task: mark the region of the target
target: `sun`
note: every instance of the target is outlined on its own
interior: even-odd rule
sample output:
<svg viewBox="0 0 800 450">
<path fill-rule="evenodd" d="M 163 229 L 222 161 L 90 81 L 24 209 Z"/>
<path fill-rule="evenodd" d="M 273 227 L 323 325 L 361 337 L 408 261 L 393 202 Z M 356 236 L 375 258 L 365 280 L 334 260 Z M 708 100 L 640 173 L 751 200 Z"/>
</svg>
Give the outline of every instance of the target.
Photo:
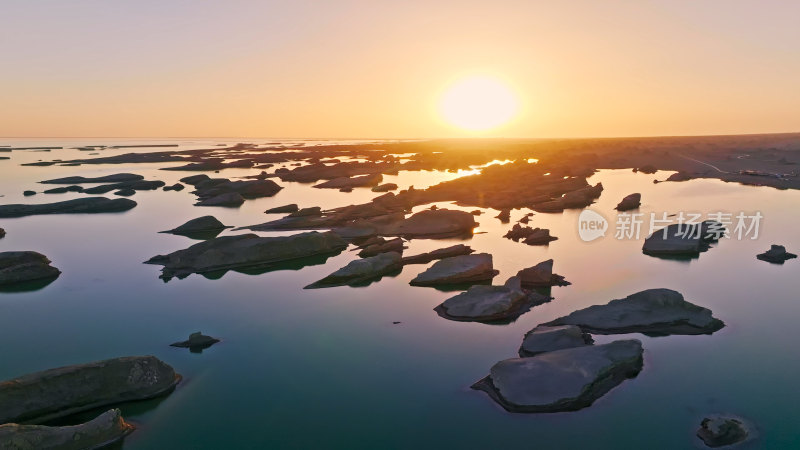
<svg viewBox="0 0 800 450">
<path fill-rule="evenodd" d="M 474 76 L 463 78 L 455 82 L 446 89 L 439 102 L 439 112 L 448 123 L 468 131 L 486 131 L 500 126 L 509 122 L 518 113 L 519 105 L 517 97 L 509 86 L 497 78 L 486 76 Z"/>
</svg>

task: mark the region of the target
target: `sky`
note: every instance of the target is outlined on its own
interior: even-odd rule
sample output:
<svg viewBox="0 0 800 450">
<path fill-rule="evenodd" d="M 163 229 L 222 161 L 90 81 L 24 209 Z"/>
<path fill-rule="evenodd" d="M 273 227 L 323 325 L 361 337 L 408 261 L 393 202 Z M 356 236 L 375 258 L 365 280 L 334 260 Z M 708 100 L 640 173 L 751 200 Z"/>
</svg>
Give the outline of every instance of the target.
<svg viewBox="0 0 800 450">
<path fill-rule="evenodd" d="M 800 2 L 716 0 L 496 1 L 407 0 L 275 1 L 216 0 L 3 0 L 0 6 L 0 137 L 222 137 L 355 138 L 517 137 L 586 137 L 732 134 L 800 131 L 800 47 Z M 461 129 L 442 117 L 439 102 L 449 86 L 463 78 L 477 75 L 500 80 L 519 101 L 515 116 L 503 125 L 478 133 Z"/>
</svg>

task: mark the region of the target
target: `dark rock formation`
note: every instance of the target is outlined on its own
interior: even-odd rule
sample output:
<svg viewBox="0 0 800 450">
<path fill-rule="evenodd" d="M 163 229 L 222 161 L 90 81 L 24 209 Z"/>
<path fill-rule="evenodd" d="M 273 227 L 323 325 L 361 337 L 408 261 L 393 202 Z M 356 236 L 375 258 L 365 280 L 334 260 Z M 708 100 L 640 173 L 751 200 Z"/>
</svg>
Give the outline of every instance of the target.
<svg viewBox="0 0 800 450">
<path fill-rule="evenodd" d="M 169 365 L 152 356 L 139 356 L 118 358 L 84 364 L 68 366 L 25 375 L 18 378 L 0 382 L 0 423 L 16 423 L 27 422 L 40 423 L 105 406 L 160 396 L 171 392 L 181 379 Z"/>
<path fill-rule="evenodd" d="M 213 216 L 203 216 L 198 218 L 190 220 L 183 224 L 173 229 L 160 232 L 186 236 L 191 238 L 204 240 L 215 237 L 222 231 L 227 228 L 231 228 L 230 226 L 226 226 Z"/>
<path fill-rule="evenodd" d="M 0 286 L 5 286 L 37 280 L 54 280 L 62 273 L 58 269 L 50 265 L 50 260 L 45 256 L 39 253 L 31 251 L 11 251 L 9 252 L 0 252 Z M 1 237 L 5 233 L 0 233 Z"/>
<path fill-rule="evenodd" d="M 114 195 L 128 197 L 136 194 L 136 190 L 127 188 L 125 189 L 121 189 L 115 192 L 114 191 Z"/>
<path fill-rule="evenodd" d="M 498 219 L 503 223 L 508 223 L 510 220 L 510 214 L 511 210 L 509 209 L 502 209 L 498 215 L 494 217 Z"/>
<path fill-rule="evenodd" d="M 164 186 L 163 189 L 165 191 L 181 191 L 186 187 L 182 184 L 180 183 L 176 183 L 170 186 Z"/>
<path fill-rule="evenodd" d="M 796 254 L 786 252 L 785 246 L 779 245 L 771 245 L 771 248 L 767 251 L 763 253 L 757 255 L 757 259 L 768 262 L 776 264 L 783 264 L 786 260 L 790 259 L 797 258 Z"/>
<path fill-rule="evenodd" d="M 623 198 L 618 204 L 615 208 L 618 211 L 626 211 L 636 209 L 641 205 L 641 193 L 633 193 Z"/>
<path fill-rule="evenodd" d="M 23 193 L 23 195 L 27 197 L 27 196 L 31 196 L 36 195 L 36 192 L 31 190 L 25 190 Z"/>
<path fill-rule="evenodd" d="M 478 224 L 472 215 L 463 211 L 443 209 L 425 210 L 401 220 L 391 221 L 381 226 L 379 234 L 398 236 L 409 238 L 419 238 L 424 237 L 437 238 L 469 235 Z"/>
<path fill-rule="evenodd" d="M 716 448 L 736 444 L 747 440 L 750 435 L 749 426 L 745 421 L 739 418 L 727 416 L 713 416 L 705 418 L 701 421 L 701 425 L 695 434 L 709 447 Z"/>
<path fill-rule="evenodd" d="M 357 285 L 381 278 L 382 276 L 398 272 L 402 269 L 401 257 L 400 253 L 394 252 L 378 253 L 377 255 L 355 260 L 324 278 L 304 288 L 310 289 L 348 285 Z"/>
<path fill-rule="evenodd" d="M 710 334 L 724 327 L 724 322 L 713 317 L 710 310 L 685 301 L 681 294 L 673 290 L 661 288 L 642 291 L 621 299 L 613 300 L 605 305 L 594 305 L 549 322 L 543 325 L 577 325 L 587 332 L 599 334 L 621 334 L 638 332 L 648 335 L 659 336 L 675 334 L 691 335 Z"/>
<path fill-rule="evenodd" d="M 82 193 L 91 194 L 102 194 L 117 190 L 132 190 L 136 191 L 141 190 L 154 190 L 162 187 L 166 184 L 162 181 L 133 181 L 102 185 L 84 189 Z"/>
<path fill-rule="evenodd" d="M 211 197 L 201 200 L 194 204 L 196 206 L 210 206 L 233 207 L 241 206 L 245 200 L 240 193 L 232 192 L 230 193 L 226 193 Z"/>
<path fill-rule="evenodd" d="M 475 283 L 490 280 L 500 272 L 493 269 L 492 255 L 485 253 L 479 253 L 445 258 L 434 263 L 433 265 L 413 279 L 410 284 L 416 286 L 428 286 L 469 283 Z"/>
<path fill-rule="evenodd" d="M 710 248 L 710 244 L 716 241 L 724 235 L 725 229 L 723 225 L 718 222 L 710 221 L 705 221 L 697 224 L 684 224 L 676 223 L 656 231 L 645 239 L 642 250 L 645 254 L 653 256 L 696 256 Z"/>
<path fill-rule="evenodd" d="M 299 208 L 297 204 L 290 204 L 281 206 L 271 208 L 265 211 L 266 214 L 289 213 L 299 212 Z"/>
<path fill-rule="evenodd" d="M 545 261 L 541 262 L 534 266 L 520 270 L 517 274 L 521 281 L 522 286 L 530 288 L 535 287 L 565 286 L 571 284 L 561 276 L 552 272 L 553 264 L 553 260 L 550 259 Z"/>
<path fill-rule="evenodd" d="M 402 262 L 404 265 L 409 264 L 426 264 L 432 261 L 445 258 L 470 254 L 474 252 L 472 248 L 463 244 L 458 244 L 456 245 L 439 249 L 433 251 L 407 257 L 402 258 Z"/>
<path fill-rule="evenodd" d="M 549 326 L 540 325 L 525 334 L 523 342 L 519 350 L 520 357 L 527 357 L 534 356 L 538 354 L 552 351 L 585 346 L 593 343 L 592 337 L 575 325 Z"/>
<path fill-rule="evenodd" d="M 503 237 L 510 239 L 516 242 L 522 241 L 524 243 L 530 245 L 545 245 L 554 240 L 558 239 L 556 236 L 551 236 L 548 229 L 538 228 L 532 228 L 518 224 L 517 222 Z"/>
<path fill-rule="evenodd" d="M 49 189 L 42 192 L 48 194 L 57 194 L 71 192 L 83 192 L 84 188 L 82 186 L 74 185 Z"/>
<path fill-rule="evenodd" d="M 262 237 L 252 234 L 219 237 L 195 244 L 185 249 L 176 251 L 166 255 L 157 255 L 145 263 L 163 265 L 162 278 L 168 280 L 175 276 L 183 278 L 193 273 L 205 273 L 237 269 L 264 267 L 291 260 L 320 255 L 338 254 L 348 246 L 347 242 L 334 233 L 307 232 L 290 236 Z"/>
<path fill-rule="evenodd" d="M 120 173 L 111 175 L 89 178 L 81 176 L 74 176 L 41 181 L 42 184 L 77 184 L 100 183 L 111 183 L 130 182 L 142 180 L 145 178 L 141 175 L 126 173 Z"/>
<path fill-rule="evenodd" d="M 373 192 L 387 192 L 398 189 L 398 185 L 394 183 L 386 183 L 371 188 L 372 193 Z"/>
<path fill-rule="evenodd" d="M 382 242 L 377 242 L 371 245 L 365 247 L 357 254 L 361 257 L 368 257 L 377 255 L 381 253 L 391 252 L 395 252 L 401 255 L 405 247 L 404 246 L 404 242 L 402 238 L 394 238 L 396 239 L 386 240 Z"/>
<path fill-rule="evenodd" d="M 14 423 L 0 425 L 0 449 L 7 450 L 79 450 L 107 448 L 113 444 L 118 443 L 134 430 L 134 426 L 126 422 L 122 417 L 119 409 L 113 409 L 101 414 L 91 421 L 77 425 L 67 426 L 22 425 Z"/>
<path fill-rule="evenodd" d="M 181 182 L 194 186 L 203 181 L 206 181 L 210 179 L 209 175 L 203 174 L 197 174 L 199 175 L 194 175 L 186 177 L 180 179 Z"/>
<path fill-rule="evenodd" d="M 489 376 L 474 384 L 471 388 L 484 391 L 508 411 L 536 413 L 570 411 L 586 407 L 628 378 L 634 377 L 641 371 L 643 364 L 641 341 L 635 340 L 621 340 L 602 345 L 570 348 L 542 353 L 532 357 L 508 359 L 497 363 L 491 368 Z"/>
<path fill-rule="evenodd" d="M 349 177 L 340 177 L 312 186 L 318 188 L 329 188 L 336 189 L 362 187 L 373 187 L 379 185 L 383 179 L 382 175 L 379 173 L 371 174 Z"/>
<path fill-rule="evenodd" d="M 209 336 L 203 335 L 202 332 L 195 332 L 190 334 L 189 339 L 184 341 L 176 342 L 169 345 L 173 347 L 188 348 L 193 352 L 199 352 L 211 346 L 216 343 L 220 342 L 220 340 Z"/>
<path fill-rule="evenodd" d="M 525 292 L 522 288 L 518 277 L 510 277 L 503 286 L 477 285 L 472 286 L 466 291 L 449 298 L 434 309 L 439 315 L 450 320 L 461 321 L 493 322 L 514 320 L 533 306 L 550 301 L 549 297 L 536 293 Z"/>
<path fill-rule="evenodd" d="M 283 188 L 271 180 L 248 180 L 232 181 L 225 179 L 210 179 L 199 183 L 195 185 L 196 190 L 193 193 L 203 200 L 226 194 L 231 194 L 235 193 L 246 199 L 251 199 L 274 196 Z"/>
<path fill-rule="evenodd" d="M 43 204 L 18 204 L 0 205 L 0 218 L 17 217 L 46 214 L 64 214 L 97 213 L 120 212 L 130 210 L 138 204 L 134 201 L 129 199 L 110 199 L 103 197 L 87 197 L 59 202 Z"/>
<path fill-rule="evenodd" d="M 685 181 L 686 181 L 690 180 L 694 178 L 691 174 L 684 172 L 677 172 L 672 174 L 664 181 L 680 182 Z"/>
</svg>

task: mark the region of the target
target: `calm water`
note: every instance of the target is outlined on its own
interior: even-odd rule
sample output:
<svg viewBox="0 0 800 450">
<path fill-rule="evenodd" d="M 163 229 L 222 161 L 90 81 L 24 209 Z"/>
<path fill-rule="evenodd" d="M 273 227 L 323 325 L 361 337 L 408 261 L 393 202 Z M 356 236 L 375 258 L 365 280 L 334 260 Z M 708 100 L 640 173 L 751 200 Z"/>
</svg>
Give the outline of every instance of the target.
<svg viewBox="0 0 800 450">
<path fill-rule="evenodd" d="M 640 241 L 615 240 L 612 235 L 587 244 L 578 239 L 577 212 L 535 215 L 529 225 L 547 227 L 560 239 L 545 247 L 531 247 L 500 238 L 511 225 L 500 224 L 493 209 L 478 217 L 481 232 L 467 242 L 476 250 L 493 253 L 498 284 L 521 269 L 553 257 L 556 271 L 574 284 L 553 290 L 554 300 L 503 326 L 447 321 L 431 310 L 451 294 L 407 285 L 425 266 L 408 266 L 401 274 L 362 288 L 301 289 L 354 259 L 356 253 L 347 251 L 319 265 L 252 276 L 231 272 L 216 281 L 196 275 L 166 283 L 158 279 L 159 266 L 141 264 L 149 258 L 197 243 L 184 237 L 156 233 L 202 215 L 213 214 L 227 225 L 243 226 L 279 217 L 262 214 L 266 208 L 290 203 L 328 207 L 364 202 L 377 195 L 364 188 L 350 193 L 312 189 L 309 184 L 279 182 L 286 188 L 274 197 L 248 201 L 239 209 L 193 207 L 194 197 L 187 192 L 138 192 L 134 210 L 117 214 L 44 216 L 0 220 L 8 235 L 0 241 L 0 251 L 33 250 L 45 253 L 64 274 L 41 291 L 0 294 L 0 380 L 48 368 L 120 356 L 150 354 L 165 360 L 186 378 L 174 393 L 164 399 L 122 406 L 123 414 L 139 428 L 125 441 L 125 449 L 318 448 L 699 448 L 693 434 L 704 414 L 724 412 L 745 416 L 757 424 L 760 437 L 750 448 L 800 448 L 796 411 L 800 398 L 800 359 L 795 348 L 800 336 L 800 273 L 797 259 L 777 267 L 754 258 L 775 242 L 800 251 L 795 212 L 800 193 L 699 180 L 683 183 L 652 184 L 668 174 L 645 175 L 624 171 L 603 171 L 590 179 L 607 187 L 593 208 L 614 222 L 616 202 L 631 191 L 643 193 L 642 212 L 760 212 L 764 215 L 758 240 L 724 240 L 698 259 L 683 262 L 643 256 Z M 634 337 L 644 342 L 645 369 L 585 410 L 544 415 L 509 414 L 469 387 L 497 361 L 515 355 L 524 333 L 539 324 L 578 309 L 652 287 L 676 288 L 690 301 L 711 309 L 728 326 L 711 336 Z M 46 202 L 76 198 L 82 194 L 21 196 L 24 189 L 44 190 L 36 181 L 63 176 L 133 172 L 171 184 L 189 173 L 156 170 L 164 165 L 149 164 L 70 167 L 19 167 L 25 161 L 89 157 L 86 152 L 65 149 L 48 152 L 14 151 L 0 166 L 0 203 Z M 198 330 L 224 340 L 200 355 L 167 346 Z M 384 181 L 420 188 L 460 175 L 441 172 L 403 172 Z M 4 140 L 0 145 L 26 146 L 142 143 L 100 140 Z M 411 254 L 451 245 L 453 241 L 413 240 L 406 252 Z M 219 174 L 230 178 L 258 173 L 253 169 L 226 169 Z M 216 142 L 200 141 L 177 141 L 185 148 L 203 148 Z M 101 155 L 147 150 L 101 150 Z M 528 211 L 513 211 L 512 224 Z M 627 336 L 597 337 L 601 343 Z"/>
</svg>

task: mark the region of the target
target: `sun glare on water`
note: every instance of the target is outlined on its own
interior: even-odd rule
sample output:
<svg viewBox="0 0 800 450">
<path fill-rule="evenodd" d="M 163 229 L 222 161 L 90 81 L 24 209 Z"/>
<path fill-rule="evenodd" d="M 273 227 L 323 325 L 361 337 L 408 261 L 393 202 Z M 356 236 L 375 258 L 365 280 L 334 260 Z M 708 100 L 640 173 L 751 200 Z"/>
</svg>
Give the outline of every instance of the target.
<svg viewBox="0 0 800 450">
<path fill-rule="evenodd" d="M 516 95 L 506 84 L 495 78 L 483 76 L 476 76 L 458 80 L 447 88 L 440 100 L 439 107 L 441 115 L 448 123 L 468 131 L 484 131 L 493 129 L 509 122 L 517 113 L 519 107 Z"/>
</svg>

